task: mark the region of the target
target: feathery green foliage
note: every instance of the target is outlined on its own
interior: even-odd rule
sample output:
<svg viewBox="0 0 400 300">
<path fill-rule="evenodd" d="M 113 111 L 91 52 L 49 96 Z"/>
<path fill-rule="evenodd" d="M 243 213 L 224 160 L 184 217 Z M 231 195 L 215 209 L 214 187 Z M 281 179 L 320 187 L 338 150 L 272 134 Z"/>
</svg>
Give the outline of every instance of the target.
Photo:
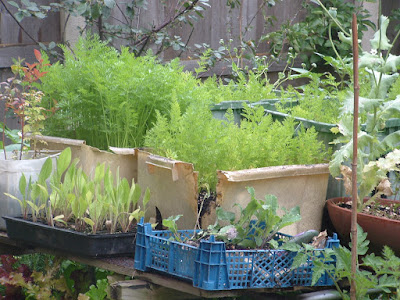
<svg viewBox="0 0 400 300">
<path fill-rule="evenodd" d="M 156 124 L 147 134 L 145 145 L 154 149 L 157 153 L 168 157 L 193 163 L 200 176 L 200 185 L 205 184 L 215 189 L 217 179 L 215 170 L 236 170 L 279 165 L 302 164 L 309 164 L 322 162 L 326 157 L 324 145 L 316 139 L 317 133 L 313 128 L 308 130 L 299 129 L 297 135 L 295 131 L 295 121 L 290 117 L 281 123 L 273 121 L 270 115 L 264 116 L 264 109 L 260 107 L 253 108 L 248 106 L 244 108 L 244 119 L 239 127 L 234 124 L 232 112 L 227 114 L 227 121 L 216 120 L 206 105 L 199 104 L 190 106 L 185 113 L 181 112 L 179 104 L 175 101 L 171 107 L 170 120 L 159 113 Z"/>
<path fill-rule="evenodd" d="M 187 107 L 188 103 L 198 98 L 196 88 L 199 82 L 191 74 L 182 72 L 182 68 L 176 60 L 164 65 L 157 62 L 156 58 L 149 54 L 143 57 L 136 57 L 125 48 L 119 52 L 105 43 L 100 41 L 98 37 L 89 35 L 85 38 L 80 38 L 73 53 L 63 46 L 64 58 L 63 63 L 57 63 L 47 68 L 47 76 L 42 81 L 40 88 L 46 96 L 43 100 L 46 108 L 57 108 L 56 112 L 46 120 L 44 134 L 86 140 L 88 144 L 106 150 L 109 146 L 122 147 L 132 147 L 143 146 L 144 135 L 156 119 L 156 109 L 163 113 L 169 109 L 172 98 L 176 98 L 183 110 Z"/>
</svg>

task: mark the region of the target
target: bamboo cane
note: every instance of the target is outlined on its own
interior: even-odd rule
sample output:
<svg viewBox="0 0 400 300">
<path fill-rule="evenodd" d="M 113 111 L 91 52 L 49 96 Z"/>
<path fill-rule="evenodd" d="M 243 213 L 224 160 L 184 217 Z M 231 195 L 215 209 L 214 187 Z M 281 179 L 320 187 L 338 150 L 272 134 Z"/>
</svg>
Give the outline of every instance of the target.
<svg viewBox="0 0 400 300">
<path fill-rule="evenodd" d="M 353 127 L 353 149 L 352 172 L 352 205 L 351 228 L 352 247 L 351 252 L 352 256 L 351 275 L 351 279 L 350 298 L 356 300 L 356 290 L 355 275 L 356 277 L 358 259 L 357 252 L 357 207 L 358 201 L 357 178 L 357 164 L 358 132 L 358 124 L 359 102 L 359 93 L 358 62 L 358 39 L 357 22 L 357 18 L 355 14 L 353 14 L 352 23 L 353 51 L 353 67 L 354 89 L 354 104 Z"/>
</svg>

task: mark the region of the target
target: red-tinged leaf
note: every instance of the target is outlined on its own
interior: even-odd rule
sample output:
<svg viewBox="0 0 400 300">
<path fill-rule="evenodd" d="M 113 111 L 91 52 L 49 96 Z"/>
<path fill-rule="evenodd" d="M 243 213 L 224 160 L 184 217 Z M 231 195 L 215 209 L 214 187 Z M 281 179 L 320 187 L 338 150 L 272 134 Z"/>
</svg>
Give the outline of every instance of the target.
<svg viewBox="0 0 400 300">
<path fill-rule="evenodd" d="M 37 69 L 33 69 L 33 75 L 35 76 L 35 80 L 37 80 L 39 78 L 40 74 L 39 70 Z"/>
<path fill-rule="evenodd" d="M 31 70 L 35 67 L 34 65 L 36 64 L 30 64 L 26 62 L 26 65 L 30 71 Z"/>
<path fill-rule="evenodd" d="M 41 52 L 39 50 L 35 49 L 34 48 L 34 53 L 37 60 L 38 61 L 41 63 L 43 60 L 41 54 Z"/>
<path fill-rule="evenodd" d="M 40 72 L 38 78 L 40 78 L 44 76 L 44 75 L 48 73 L 47 71 L 45 72 Z"/>
</svg>

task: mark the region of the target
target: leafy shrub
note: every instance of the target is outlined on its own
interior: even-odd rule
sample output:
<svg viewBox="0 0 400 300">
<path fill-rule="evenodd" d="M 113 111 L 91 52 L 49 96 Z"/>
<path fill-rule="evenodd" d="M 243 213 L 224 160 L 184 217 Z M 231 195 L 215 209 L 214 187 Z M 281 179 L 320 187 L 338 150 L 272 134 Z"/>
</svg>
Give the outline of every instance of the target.
<svg viewBox="0 0 400 300">
<path fill-rule="evenodd" d="M 143 145 L 144 134 L 155 120 L 155 109 L 164 112 L 169 109 L 172 98 L 176 98 L 183 110 L 192 101 L 200 96 L 196 92 L 196 88 L 199 82 L 191 74 L 183 72 L 177 60 L 163 65 L 157 62 L 155 57 L 149 55 L 142 57 L 136 57 L 125 48 L 119 52 L 98 39 L 98 35 L 80 39 L 73 53 L 68 51 L 66 47 L 62 47 L 64 54 L 64 63 L 57 63 L 47 68 L 47 77 L 42 79 L 41 89 L 47 97 L 44 99 L 46 108 L 56 107 L 58 111 L 45 122 L 45 134 L 86 140 L 88 144 L 106 150 L 109 146 L 126 147 L 135 147 Z"/>
<path fill-rule="evenodd" d="M 295 135 L 295 122 L 292 118 L 288 118 L 282 123 L 273 121 L 271 116 L 264 116 L 264 111 L 262 107 L 253 108 L 245 106 L 244 113 L 245 120 L 242 121 L 240 129 L 233 122 L 233 115 L 231 111 L 227 115 L 228 122 L 214 119 L 211 112 L 206 105 L 196 104 L 189 107 L 185 113 L 181 113 L 180 105 L 175 101 L 171 108 L 170 121 L 164 116 L 158 113 L 156 125 L 146 135 L 145 145 L 153 148 L 158 153 L 168 157 L 193 163 L 200 176 L 200 185 L 208 184 L 214 190 L 217 182 L 216 170 L 236 170 L 279 165 L 302 164 L 309 164 L 323 161 L 326 156 L 324 145 L 317 140 L 317 132 L 313 129 L 305 130 L 300 128 Z"/>
<path fill-rule="evenodd" d="M 328 9 L 330 15 L 334 16 L 337 21 L 345 31 L 349 32 L 351 25 L 352 14 L 356 12 L 359 31 L 359 37 L 362 38 L 362 34 L 370 27 L 374 29 L 375 25 L 369 20 L 370 14 L 362 5 L 346 1 L 336 0 L 318 0 L 314 1 L 303 1 L 303 6 L 307 12 L 305 20 L 291 25 L 292 20 L 285 22 L 278 31 L 267 34 L 262 38 L 269 41 L 271 47 L 270 49 L 273 54 L 279 54 L 284 47 L 289 45 L 294 53 L 299 54 L 300 59 L 309 67 L 314 63 L 320 67 L 324 64 L 324 60 L 317 53 L 333 57 L 337 57 L 332 44 L 333 43 L 337 51 L 342 57 L 351 56 L 351 45 L 342 42 L 339 38 L 339 33 L 341 30 L 328 14 Z M 327 10 L 324 9 L 321 4 L 323 4 Z M 355 1 L 360 3 L 360 0 Z"/>
<path fill-rule="evenodd" d="M 234 204 L 240 207 L 240 217 L 236 221 L 235 213 L 223 210 L 221 207 L 217 207 L 216 212 L 217 220 L 214 225 L 209 226 L 209 231 L 218 238 L 226 242 L 246 248 L 258 248 L 263 249 L 266 245 L 269 248 L 278 248 L 278 241 L 274 239 L 275 235 L 283 228 L 301 220 L 300 209 L 298 205 L 289 210 L 278 205 L 277 197 L 273 195 L 265 195 L 264 199 L 257 199 L 255 195 L 255 190 L 251 187 L 246 187 L 251 197 L 250 201 L 244 209 L 238 204 Z M 221 226 L 219 221 L 229 221 L 229 225 Z M 279 211 L 282 216 L 277 215 Z"/>
</svg>

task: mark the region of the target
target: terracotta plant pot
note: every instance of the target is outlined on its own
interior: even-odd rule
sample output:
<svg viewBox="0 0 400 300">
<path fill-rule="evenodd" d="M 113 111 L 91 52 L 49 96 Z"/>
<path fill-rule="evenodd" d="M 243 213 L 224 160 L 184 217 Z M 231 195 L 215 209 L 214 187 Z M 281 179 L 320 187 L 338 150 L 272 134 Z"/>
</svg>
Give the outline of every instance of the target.
<svg viewBox="0 0 400 300">
<path fill-rule="evenodd" d="M 400 254 L 400 221 L 388 219 L 389 218 L 378 217 L 363 213 L 357 213 L 357 221 L 364 231 L 368 233 L 367 239 L 371 242 L 372 249 L 376 250 L 380 249 L 385 245 L 389 246 L 392 250 Z M 330 218 L 334 226 L 340 237 L 349 239 L 351 224 L 351 210 L 337 206 L 337 203 L 350 201 L 351 197 L 338 197 L 338 198 L 327 199 L 327 206 Z M 399 201 L 384 199 L 378 199 L 379 203 L 383 205 L 400 204 Z"/>
</svg>

